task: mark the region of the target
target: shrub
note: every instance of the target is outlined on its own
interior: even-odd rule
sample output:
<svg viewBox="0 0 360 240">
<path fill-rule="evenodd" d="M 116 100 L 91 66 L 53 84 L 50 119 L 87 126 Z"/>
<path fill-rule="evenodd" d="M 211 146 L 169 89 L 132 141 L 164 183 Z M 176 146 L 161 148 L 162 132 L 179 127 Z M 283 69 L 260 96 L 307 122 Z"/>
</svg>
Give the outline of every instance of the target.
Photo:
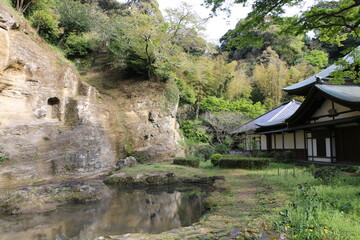
<svg viewBox="0 0 360 240">
<path fill-rule="evenodd" d="M 286 162 L 294 160 L 295 156 L 295 155 L 294 151 L 289 150 L 285 150 L 283 154 L 284 160 Z"/>
<path fill-rule="evenodd" d="M 212 166 L 217 166 L 219 165 L 219 161 L 223 158 L 223 155 L 218 153 L 214 154 L 210 157 L 211 163 L 214 165 Z"/>
<path fill-rule="evenodd" d="M 259 103 L 254 103 L 250 100 L 246 99 L 241 99 L 234 101 L 230 101 L 219 98 L 212 96 L 203 99 L 200 103 L 201 109 L 204 111 L 210 111 L 214 112 L 229 111 L 241 112 L 251 117 L 256 117 L 266 112 L 265 110 L 265 106 L 258 102 Z"/>
<path fill-rule="evenodd" d="M 271 158 L 272 156 L 272 154 L 268 152 L 258 151 L 254 154 L 254 157 L 261 158 Z"/>
<path fill-rule="evenodd" d="M 253 169 L 264 169 L 268 167 L 271 159 L 269 158 L 259 158 L 247 157 L 231 155 L 225 155 L 219 162 L 219 167 L 222 168 L 232 168 Z"/>
<path fill-rule="evenodd" d="M 317 179 L 318 179 L 324 183 L 324 184 L 328 184 L 332 182 L 334 178 L 338 175 L 338 171 L 339 172 L 337 168 L 333 166 L 322 166 L 316 168 L 311 171 L 312 175 Z"/>
<path fill-rule="evenodd" d="M 85 35 L 78 35 L 71 33 L 67 38 L 65 42 L 65 48 L 66 46 L 65 52 L 67 56 L 82 56 L 87 55 L 90 49 L 90 42 L 89 37 L 88 37 Z"/>
<path fill-rule="evenodd" d="M 2 163 L 6 161 L 7 159 L 8 161 L 8 154 L 7 156 L 1 148 L 0 151 L 0 163 Z"/>
<path fill-rule="evenodd" d="M 205 160 L 209 160 L 210 158 L 215 152 L 214 148 L 210 146 L 203 146 L 205 145 L 201 146 L 197 149 L 196 155 L 199 157 L 201 157 L 205 159 Z"/>
<path fill-rule="evenodd" d="M 205 133 L 206 132 L 201 130 L 203 129 L 200 129 L 201 121 L 194 121 L 186 120 L 184 121 L 183 121 L 180 128 L 181 128 L 182 135 L 188 139 L 190 139 L 195 142 L 202 143 L 207 143 L 211 141 L 211 137 Z"/>
<path fill-rule="evenodd" d="M 283 162 L 284 160 L 284 156 L 282 152 L 277 151 L 273 153 L 273 158 L 275 162 Z"/>
<path fill-rule="evenodd" d="M 295 155 L 294 151 L 288 150 L 287 150 L 283 152 L 281 151 L 277 151 L 273 153 L 273 155 L 274 161 L 279 162 L 288 162 L 294 160 L 295 156 Z"/>
<path fill-rule="evenodd" d="M 229 150 L 226 144 L 216 144 L 215 147 L 215 151 L 218 153 L 223 154 L 227 154 Z"/>
<path fill-rule="evenodd" d="M 29 19 L 33 27 L 37 29 L 39 35 L 49 42 L 55 42 L 55 41 L 59 36 L 61 32 L 58 26 L 58 20 L 55 14 L 54 14 L 50 11 L 46 9 L 41 9 L 43 10 L 38 10 L 33 12 L 33 13 Z"/>
<path fill-rule="evenodd" d="M 189 156 L 185 157 L 179 157 L 174 159 L 173 164 L 178 165 L 194 167 L 196 168 L 199 167 L 200 162 L 201 158 L 196 157 L 192 156 Z"/>
</svg>

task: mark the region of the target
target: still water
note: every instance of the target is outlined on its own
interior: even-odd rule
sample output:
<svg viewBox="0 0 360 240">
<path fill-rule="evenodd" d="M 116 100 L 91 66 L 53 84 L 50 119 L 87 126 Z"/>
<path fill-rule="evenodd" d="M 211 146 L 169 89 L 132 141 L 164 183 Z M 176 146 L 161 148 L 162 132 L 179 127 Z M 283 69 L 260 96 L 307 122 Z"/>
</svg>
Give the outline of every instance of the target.
<svg viewBox="0 0 360 240">
<path fill-rule="evenodd" d="M 110 198 L 96 203 L 88 204 L 69 204 L 49 213 L 33 215 L 13 216 L 0 217 L 0 240 L 91 240 L 100 235 L 116 235 L 128 233 L 158 233 L 183 226 L 187 226 L 199 220 L 203 212 L 203 201 L 205 194 L 201 189 L 196 188 L 183 188 L 181 189 L 169 188 L 165 190 L 146 189 L 138 190 L 117 190 L 113 192 Z"/>
</svg>

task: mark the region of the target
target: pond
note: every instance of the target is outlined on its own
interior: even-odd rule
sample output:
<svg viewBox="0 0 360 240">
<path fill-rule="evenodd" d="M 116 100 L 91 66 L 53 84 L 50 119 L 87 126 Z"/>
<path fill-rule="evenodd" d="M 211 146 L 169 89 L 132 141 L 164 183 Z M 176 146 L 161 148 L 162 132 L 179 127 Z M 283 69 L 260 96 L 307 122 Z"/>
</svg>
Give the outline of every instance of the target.
<svg viewBox="0 0 360 240">
<path fill-rule="evenodd" d="M 32 215 L 12 216 L 5 216 L 0 218 L 0 240 L 87 240 L 93 240 L 96 236 L 107 235 L 118 235 L 128 233 L 158 233 L 177 228 L 190 225 L 199 220 L 204 211 L 203 200 L 205 196 L 205 192 L 200 188 L 188 187 L 175 188 L 174 186 L 163 189 L 112 190 L 111 197 L 96 203 L 86 204 L 68 204 L 52 212 L 48 213 Z"/>
</svg>

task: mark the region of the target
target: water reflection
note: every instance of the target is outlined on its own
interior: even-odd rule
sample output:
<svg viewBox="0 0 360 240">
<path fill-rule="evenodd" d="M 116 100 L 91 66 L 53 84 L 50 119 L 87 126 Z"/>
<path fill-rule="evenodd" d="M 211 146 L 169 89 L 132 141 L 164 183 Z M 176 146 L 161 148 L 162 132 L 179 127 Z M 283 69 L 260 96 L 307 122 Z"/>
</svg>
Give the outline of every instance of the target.
<svg viewBox="0 0 360 240">
<path fill-rule="evenodd" d="M 167 191 L 155 191 L 151 190 L 120 190 L 113 193 L 111 198 L 98 203 L 83 205 L 68 205 L 52 213 L 27 216 L 9 216 L 0 218 L 0 240 L 63 240 L 68 239 L 75 240 L 92 239 L 96 236 L 101 235 L 114 235 L 128 233 L 158 233 L 183 226 L 187 226 L 199 220 L 203 210 L 202 202 L 204 194 L 198 189 L 187 189 L 182 191 L 171 189 L 167 189 Z"/>
</svg>

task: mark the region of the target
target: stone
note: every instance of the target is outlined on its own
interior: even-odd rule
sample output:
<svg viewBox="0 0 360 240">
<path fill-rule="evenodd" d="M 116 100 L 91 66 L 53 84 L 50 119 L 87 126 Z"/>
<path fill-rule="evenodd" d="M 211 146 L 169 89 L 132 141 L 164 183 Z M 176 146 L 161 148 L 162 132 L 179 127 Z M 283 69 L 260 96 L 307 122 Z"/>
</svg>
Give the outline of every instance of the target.
<svg viewBox="0 0 360 240">
<path fill-rule="evenodd" d="M 151 184 L 160 183 L 162 181 L 162 177 L 159 175 L 153 175 L 155 176 L 150 176 L 146 178 L 146 181 Z"/>
<path fill-rule="evenodd" d="M 170 172 L 166 174 L 166 177 L 175 177 L 175 173 L 171 172 Z"/>
<path fill-rule="evenodd" d="M 135 167 L 137 165 L 137 161 L 135 157 L 131 156 L 130 156 L 123 159 L 122 159 L 116 163 L 116 169 L 119 170 L 126 167 Z"/>
</svg>

